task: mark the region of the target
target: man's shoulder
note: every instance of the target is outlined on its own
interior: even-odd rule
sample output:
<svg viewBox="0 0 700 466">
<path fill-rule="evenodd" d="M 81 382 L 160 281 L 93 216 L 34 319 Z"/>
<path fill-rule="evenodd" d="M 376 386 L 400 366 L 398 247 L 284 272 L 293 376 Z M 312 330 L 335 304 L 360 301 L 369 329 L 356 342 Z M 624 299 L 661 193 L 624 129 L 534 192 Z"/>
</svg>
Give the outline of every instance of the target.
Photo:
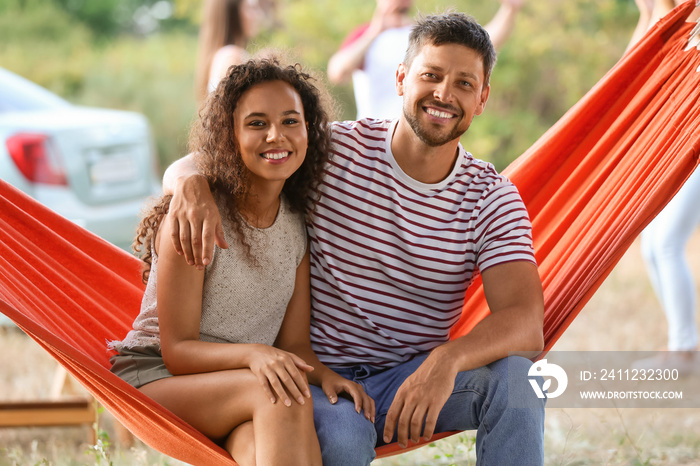
<svg viewBox="0 0 700 466">
<path fill-rule="evenodd" d="M 385 136 L 393 120 L 388 120 L 368 118 L 362 118 L 364 119 L 355 120 L 337 121 L 332 123 L 331 130 L 334 135 L 358 133 L 372 137 Z"/>
<path fill-rule="evenodd" d="M 462 162 L 458 173 L 465 174 L 484 180 L 489 180 L 495 183 L 510 183 L 510 180 L 504 175 L 499 173 L 493 164 L 487 161 L 474 157 L 471 153 L 467 151 L 460 145 L 460 151 L 462 151 Z"/>
<path fill-rule="evenodd" d="M 452 183 L 450 184 L 449 189 L 458 191 L 465 194 L 465 201 L 478 199 L 482 202 L 490 203 L 503 198 L 508 198 L 512 196 L 519 197 L 518 189 L 506 175 L 500 174 L 492 164 L 486 161 L 473 157 L 470 153 L 465 151 L 459 168 L 456 172 Z"/>
</svg>

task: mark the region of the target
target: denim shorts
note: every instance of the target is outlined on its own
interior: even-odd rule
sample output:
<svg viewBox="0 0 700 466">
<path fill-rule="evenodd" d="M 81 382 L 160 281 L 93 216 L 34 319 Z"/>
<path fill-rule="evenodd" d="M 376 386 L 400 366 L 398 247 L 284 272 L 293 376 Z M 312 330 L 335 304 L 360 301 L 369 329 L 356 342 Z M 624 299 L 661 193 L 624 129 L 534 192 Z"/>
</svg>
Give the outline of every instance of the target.
<svg viewBox="0 0 700 466">
<path fill-rule="evenodd" d="M 165 366 L 160 349 L 156 346 L 145 346 L 119 350 L 118 354 L 111 357 L 110 361 L 112 365 L 110 370 L 128 383 L 136 388 L 158 380 L 172 376 Z"/>
</svg>

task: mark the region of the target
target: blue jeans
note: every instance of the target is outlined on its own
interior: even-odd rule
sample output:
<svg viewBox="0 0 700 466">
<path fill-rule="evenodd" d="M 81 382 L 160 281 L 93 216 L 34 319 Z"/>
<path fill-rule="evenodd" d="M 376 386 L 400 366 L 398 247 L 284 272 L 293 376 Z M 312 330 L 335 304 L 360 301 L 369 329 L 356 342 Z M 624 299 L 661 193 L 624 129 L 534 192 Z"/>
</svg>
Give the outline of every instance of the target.
<svg viewBox="0 0 700 466">
<path fill-rule="evenodd" d="M 482 466 L 515 464 L 526 466 L 543 464 L 544 400 L 537 399 L 528 381 L 527 373 L 532 363 L 527 359 L 515 355 L 473 370 L 461 372 L 457 375 L 453 392 L 440 413 L 435 432 L 477 430 L 476 441 L 477 464 Z M 341 397 L 335 405 L 331 405 L 326 396 L 319 387 L 311 386 L 314 406 L 314 420 L 321 447 L 324 466 L 349 466 L 368 465 L 375 457 L 374 448 L 385 444 L 382 439 L 386 415 L 398 389 L 408 376 L 414 372 L 428 355 L 423 355 L 400 365 L 382 372 L 364 365 L 347 368 L 333 368 L 341 375 L 360 384 L 375 401 L 376 415 L 374 424 L 355 411 L 353 402 Z"/>
</svg>

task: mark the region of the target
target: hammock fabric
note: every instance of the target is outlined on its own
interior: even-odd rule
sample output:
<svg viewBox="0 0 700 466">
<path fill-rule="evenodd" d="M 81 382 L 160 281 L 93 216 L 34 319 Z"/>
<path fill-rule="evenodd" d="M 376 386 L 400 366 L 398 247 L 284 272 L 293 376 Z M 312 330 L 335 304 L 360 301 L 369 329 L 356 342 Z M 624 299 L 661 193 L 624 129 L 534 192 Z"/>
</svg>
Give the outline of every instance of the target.
<svg viewBox="0 0 700 466">
<path fill-rule="evenodd" d="M 552 347 L 646 224 L 663 208 L 698 164 L 700 144 L 700 54 L 697 50 L 683 51 L 692 25 L 684 22 L 694 5 L 690 2 L 675 9 L 651 31 L 609 74 L 506 172 L 520 190 L 529 210 L 546 301 L 544 329 L 547 350 Z M 196 465 L 235 465 L 230 456 L 206 437 L 110 372 L 105 340 L 123 339 L 138 312 L 143 291 L 138 260 L 41 206 L 5 183 L 0 181 L 0 310 L 51 354 L 122 423 L 148 445 L 172 457 Z M 466 333 L 489 312 L 476 282 L 465 298 L 464 317 L 453 331 L 454 338 Z M 376 449 L 380 457 L 404 451 L 394 444 Z"/>
</svg>

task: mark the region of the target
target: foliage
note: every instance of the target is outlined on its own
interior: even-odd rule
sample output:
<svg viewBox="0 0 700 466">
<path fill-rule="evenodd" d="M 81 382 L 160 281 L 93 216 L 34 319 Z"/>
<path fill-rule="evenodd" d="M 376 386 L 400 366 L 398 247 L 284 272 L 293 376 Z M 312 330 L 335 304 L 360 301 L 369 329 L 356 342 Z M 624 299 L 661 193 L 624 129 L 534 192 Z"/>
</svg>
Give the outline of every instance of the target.
<svg viewBox="0 0 700 466">
<path fill-rule="evenodd" d="M 136 34 L 128 23 L 136 7 L 154 5 L 155 0 L 3 0 L 0 4 L 0 65 L 30 79 L 75 103 L 139 111 L 148 117 L 154 130 L 162 166 L 185 154 L 189 124 L 197 113 L 192 90 L 197 41 L 196 31 L 201 5 L 200 0 L 174 0 L 174 17 L 159 32 L 145 36 Z M 476 156 L 492 161 L 500 170 L 530 146 L 604 75 L 622 55 L 637 20 L 637 11 L 633 0 L 551 0 L 544 2 L 526 1 L 519 15 L 511 38 L 500 52 L 491 83 L 491 95 L 485 112 L 475 120 L 462 142 Z M 315 2 L 300 0 L 277 0 L 280 27 L 262 34 L 251 46 L 252 51 L 270 47 L 290 50 L 297 61 L 324 74 L 328 60 L 348 32 L 371 17 L 376 0 L 342 0 Z M 498 9 L 498 1 L 454 0 L 450 2 L 454 9 L 472 14 L 484 25 Z M 330 88 L 341 108 L 340 119 L 351 119 L 356 114 L 350 85 Z M 445 0 L 423 0 L 418 2 L 421 12 L 432 13 L 445 8 Z"/>
<path fill-rule="evenodd" d="M 24 8 L 7 8 L 0 17 L 0 65 L 45 87 L 76 104 L 135 111 L 146 114 L 154 131 L 157 149 L 162 165 L 185 154 L 189 125 L 195 114 L 193 80 L 196 49 L 196 35 L 178 32 L 154 35 L 146 38 L 127 34 L 113 40 L 95 42 L 95 35 L 90 28 L 77 21 L 56 3 L 44 1 L 41 8 L 33 6 L 35 2 L 28 1 Z"/>
<path fill-rule="evenodd" d="M 527 2 L 517 21 L 513 35 L 500 52 L 491 83 L 491 95 L 484 114 L 475 121 L 464 145 L 472 147 L 476 156 L 488 158 L 500 169 L 526 150 L 594 85 L 622 56 L 637 19 L 634 4 L 608 0 L 597 1 L 596 8 L 591 8 L 591 3 L 583 0 L 570 0 L 566 2 Z"/>
</svg>

